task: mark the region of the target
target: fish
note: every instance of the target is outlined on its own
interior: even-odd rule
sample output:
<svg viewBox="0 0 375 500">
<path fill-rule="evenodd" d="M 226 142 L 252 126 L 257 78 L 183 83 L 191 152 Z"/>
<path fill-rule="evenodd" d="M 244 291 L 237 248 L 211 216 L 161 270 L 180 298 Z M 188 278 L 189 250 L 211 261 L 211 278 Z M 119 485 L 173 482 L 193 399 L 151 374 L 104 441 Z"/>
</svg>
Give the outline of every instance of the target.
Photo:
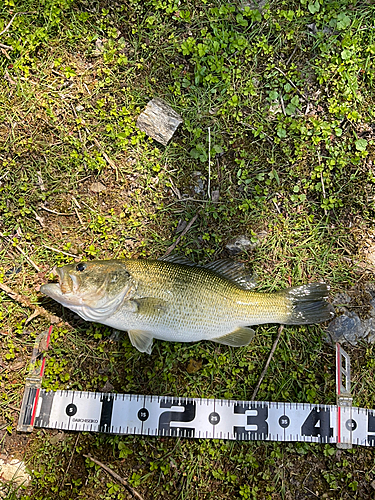
<svg viewBox="0 0 375 500">
<path fill-rule="evenodd" d="M 294 325 L 319 323 L 329 320 L 334 315 L 332 306 L 327 302 L 329 287 L 324 283 L 311 283 L 271 293 L 256 292 L 254 279 L 244 265 L 228 259 L 222 259 L 202 266 L 196 265 L 184 257 L 172 256 L 162 260 L 130 259 L 96 260 L 66 265 L 56 269 L 59 283 L 48 283 L 41 286 L 40 291 L 74 312 L 87 321 L 103 324 L 128 333 L 132 345 L 141 352 L 151 354 L 153 339 L 177 342 L 192 342 L 207 340 L 234 347 L 246 346 L 256 334 L 250 326 L 271 323 Z"/>
</svg>

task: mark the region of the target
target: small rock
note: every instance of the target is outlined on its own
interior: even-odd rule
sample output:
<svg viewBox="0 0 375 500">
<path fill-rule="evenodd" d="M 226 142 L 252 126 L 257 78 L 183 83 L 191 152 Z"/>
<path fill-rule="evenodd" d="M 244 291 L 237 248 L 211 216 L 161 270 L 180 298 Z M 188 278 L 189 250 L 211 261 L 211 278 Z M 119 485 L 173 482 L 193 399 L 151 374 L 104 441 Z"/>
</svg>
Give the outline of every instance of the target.
<svg viewBox="0 0 375 500">
<path fill-rule="evenodd" d="M 39 186 L 41 191 L 46 191 L 46 188 L 45 188 L 43 180 L 41 171 L 37 171 L 37 177 Z"/>
<path fill-rule="evenodd" d="M 102 50 L 103 48 L 103 39 L 102 41 L 99 37 L 95 42 L 95 45 L 97 49 Z"/>
<path fill-rule="evenodd" d="M 213 190 L 211 194 L 211 198 L 212 202 L 216 203 L 217 202 L 218 202 L 220 197 L 220 193 L 219 190 Z"/>
<path fill-rule="evenodd" d="M 5 272 L 5 276 L 11 276 L 13 274 L 17 274 L 21 272 L 22 268 L 20 267 L 13 267 L 11 268 Z"/>
<path fill-rule="evenodd" d="M 178 127 L 183 121 L 180 115 L 176 112 L 163 100 L 158 98 L 153 98 L 147 105 L 144 111 L 139 116 L 136 123 L 137 127 L 155 140 L 165 146 L 166 146 L 174 134 Z"/>
<path fill-rule="evenodd" d="M 114 386 L 107 380 L 104 385 L 100 390 L 100 392 L 107 392 L 105 393 L 111 392 L 114 388 Z"/>
<path fill-rule="evenodd" d="M 244 0 L 240 1 L 239 9 L 243 11 L 246 7 L 248 7 L 252 10 L 259 10 L 261 13 L 262 11 L 266 5 L 268 0 Z"/>
<path fill-rule="evenodd" d="M 336 294 L 332 301 L 332 305 L 336 306 L 341 305 L 346 305 L 350 303 L 352 299 L 351 298 L 347 293 L 343 292 L 344 293 L 340 293 Z"/>
<path fill-rule="evenodd" d="M 100 182 L 95 182 L 91 184 L 89 188 L 91 192 L 98 193 L 105 191 L 106 189 L 106 187 Z"/>
<path fill-rule="evenodd" d="M 80 105 L 79 105 L 75 108 L 77 112 L 83 111 L 84 110 L 84 106 Z"/>
<path fill-rule="evenodd" d="M 189 374 L 195 373 L 196 372 L 201 369 L 202 365 L 202 360 L 196 361 L 195 359 L 191 358 L 188 363 L 186 370 Z"/>
<path fill-rule="evenodd" d="M 110 368 L 111 367 L 108 366 L 104 367 L 98 368 L 98 374 L 102 375 L 107 374 L 110 372 Z"/>
<path fill-rule="evenodd" d="M 92 54 L 94 56 L 100 56 L 104 51 L 104 40 L 98 38 L 95 42 L 95 47 L 96 47 Z"/>
<path fill-rule="evenodd" d="M 372 316 L 370 317 L 375 317 L 375 299 L 372 299 L 370 302 L 371 310 L 370 308 L 369 314 Z"/>
<path fill-rule="evenodd" d="M 363 321 L 363 325 L 366 332 L 367 338 L 368 343 L 375 343 L 375 319 L 372 317 Z"/>
<path fill-rule="evenodd" d="M 314 23 L 306 25 L 306 26 L 311 34 L 317 34 L 319 31 L 324 33 L 325 34 L 332 34 L 333 30 L 330 28 L 326 26 L 318 30 L 318 29 L 315 23 Z"/>
<path fill-rule="evenodd" d="M 373 299 L 375 299 L 375 283 L 373 282 L 367 282 L 365 285 L 365 291 L 370 294 Z"/>
<path fill-rule="evenodd" d="M 310 23 L 312 24 L 307 24 L 306 26 L 308 29 L 310 33 L 315 34 L 316 34 L 317 30 L 316 24 L 314 23 Z"/>
<path fill-rule="evenodd" d="M 226 244 L 225 248 L 228 250 L 231 255 L 236 255 L 242 252 L 254 250 L 258 246 L 260 241 L 267 235 L 267 231 L 260 231 L 256 236 L 256 241 L 252 241 L 250 238 L 245 235 L 238 236 Z"/>
<path fill-rule="evenodd" d="M 11 482 L 17 487 L 23 485 L 28 486 L 31 480 L 31 476 L 27 473 L 26 466 L 24 462 L 17 459 L 0 459 L 0 481 L 7 482 Z"/>
<path fill-rule="evenodd" d="M 274 115 L 280 113 L 282 113 L 282 109 L 280 104 L 277 101 L 276 103 L 271 105 L 269 109 L 269 112 Z"/>
<path fill-rule="evenodd" d="M 196 171 L 192 173 L 195 178 L 194 181 L 194 190 L 196 194 L 200 194 L 204 193 L 204 185 L 203 181 L 200 176 L 203 174 L 199 171 Z"/>
<path fill-rule="evenodd" d="M 327 328 L 329 334 L 333 343 L 341 342 L 348 342 L 353 345 L 356 345 L 358 340 L 366 335 L 366 330 L 357 314 L 349 311 L 337 317 L 331 321 Z"/>
<path fill-rule="evenodd" d="M 187 221 L 183 220 L 185 219 L 180 219 L 179 221 L 175 232 L 177 233 L 175 234 L 182 232 L 185 228 L 187 225 Z"/>
<path fill-rule="evenodd" d="M 26 363 L 22 358 L 17 358 L 12 364 L 10 367 L 10 368 L 12 371 L 16 371 L 24 367 Z"/>
</svg>

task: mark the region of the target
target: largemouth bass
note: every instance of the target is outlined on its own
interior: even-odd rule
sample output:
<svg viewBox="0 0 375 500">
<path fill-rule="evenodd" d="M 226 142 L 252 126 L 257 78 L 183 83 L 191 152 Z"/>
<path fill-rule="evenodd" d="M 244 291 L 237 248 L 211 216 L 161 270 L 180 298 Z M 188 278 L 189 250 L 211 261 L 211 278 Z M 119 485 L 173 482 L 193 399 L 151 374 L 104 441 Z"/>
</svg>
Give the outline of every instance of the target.
<svg viewBox="0 0 375 500">
<path fill-rule="evenodd" d="M 99 323 L 128 332 L 132 345 L 142 352 L 151 353 L 153 339 L 181 342 L 192 342 L 205 339 L 232 346 L 243 346 L 249 344 L 255 332 L 248 326 L 269 323 L 292 324 L 307 324 L 324 322 L 333 316 L 332 308 L 327 301 L 328 287 L 323 283 L 315 283 L 287 289 L 276 293 L 261 293 L 252 291 L 254 283 L 242 264 L 227 260 L 220 260 L 204 266 L 197 266 L 180 256 L 166 260 L 138 260 L 132 259 L 92 261 L 66 265 L 57 269 L 59 283 L 47 283 L 40 288 L 42 292 L 73 311 L 86 320 Z"/>
</svg>

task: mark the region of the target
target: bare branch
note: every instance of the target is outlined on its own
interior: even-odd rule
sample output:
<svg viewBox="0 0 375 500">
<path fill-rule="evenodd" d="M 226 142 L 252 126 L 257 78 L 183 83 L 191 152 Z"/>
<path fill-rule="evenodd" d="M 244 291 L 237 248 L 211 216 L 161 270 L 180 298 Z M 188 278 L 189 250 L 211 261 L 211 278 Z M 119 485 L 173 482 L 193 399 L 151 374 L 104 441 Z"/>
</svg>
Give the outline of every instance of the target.
<svg viewBox="0 0 375 500">
<path fill-rule="evenodd" d="M 108 473 L 128 489 L 129 492 L 136 498 L 140 500 L 144 500 L 142 496 L 130 486 L 128 482 L 111 469 L 107 466 L 101 462 L 97 460 L 90 455 L 83 454 L 84 457 L 88 458 L 95 463 L 105 470 Z"/>
<path fill-rule="evenodd" d="M 262 372 L 257 385 L 253 393 L 251 400 L 254 401 L 254 400 L 262 382 L 265 376 L 272 358 L 277 346 L 280 339 L 281 334 L 285 326 L 281 325 L 280 326 L 278 330 L 278 334 L 275 341 L 273 345 L 269 356 L 265 366 Z"/>
</svg>

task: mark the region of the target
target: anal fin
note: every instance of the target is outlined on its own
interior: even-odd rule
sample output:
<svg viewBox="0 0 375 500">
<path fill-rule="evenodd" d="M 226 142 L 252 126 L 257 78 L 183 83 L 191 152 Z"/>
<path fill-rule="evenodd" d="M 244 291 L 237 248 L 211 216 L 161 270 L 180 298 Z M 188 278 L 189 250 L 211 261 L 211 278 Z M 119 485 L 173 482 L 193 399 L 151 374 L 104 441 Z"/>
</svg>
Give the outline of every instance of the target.
<svg viewBox="0 0 375 500">
<path fill-rule="evenodd" d="M 253 338 L 255 334 L 254 330 L 248 327 L 241 327 L 231 332 L 220 337 L 215 338 L 211 339 L 212 341 L 226 345 L 237 347 L 244 346 L 249 344 Z"/>
<path fill-rule="evenodd" d="M 128 332 L 129 338 L 133 346 L 141 352 L 144 353 L 151 354 L 153 341 L 153 337 L 150 333 L 138 330 L 132 330 Z"/>
</svg>

